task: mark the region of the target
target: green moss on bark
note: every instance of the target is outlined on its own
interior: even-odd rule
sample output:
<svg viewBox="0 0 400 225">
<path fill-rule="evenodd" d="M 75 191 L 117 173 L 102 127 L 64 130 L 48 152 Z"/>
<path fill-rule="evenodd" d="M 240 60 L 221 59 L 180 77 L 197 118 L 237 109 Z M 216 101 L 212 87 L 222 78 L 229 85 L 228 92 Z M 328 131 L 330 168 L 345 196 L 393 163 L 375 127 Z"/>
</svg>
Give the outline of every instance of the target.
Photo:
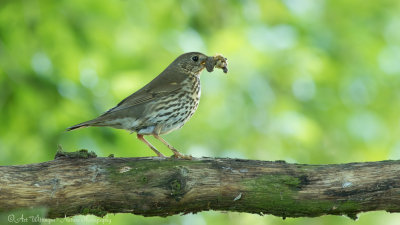
<svg viewBox="0 0 400 225">
<path fill-rule="evenodd" d="M 315 200 L 311 199 L 303 199 L 299 200 L 299 193 L 301 186 L 301 179 L 299 178 L 287 175 L 266 175 L 260 177 L 245 179 L 242 183 L 250 193 L 242 197 L 244 201 L 248 201 L 262 212 L 264 211 L 272 214 L 278 216 L 286 217 L 286 215 L 295 216 L 319 216 L 324 214 L 329 211 L 339 215 L 344 214 L 349 215 L 353 218 L 353 212 L 357 212 L 361 206 L 356 201 L 345 201 L 339 202 Z"/>
<path fill-rule="evenodd" d="M 87 215 L 91 214 L 99 217 L 104 217 L 107 213 L 107 212 L 103 207 L 99 206 L 93 206 L 91 207 L 87 207 L 82 209 L 81 212 L 82 215 Z"/>
<path fill-rule="evenodd" d="M 61 149 L 63 148 L 59 148 L 55 156 L 55 159 L 60 158 L 67 157 L 65 158 L 80 159 L 96 158 L 98 156 L 92 151 L 89 152 L 87 149 L 82 149 L 78 151 L 72 152 L 66 152 Z"/>
</svg>

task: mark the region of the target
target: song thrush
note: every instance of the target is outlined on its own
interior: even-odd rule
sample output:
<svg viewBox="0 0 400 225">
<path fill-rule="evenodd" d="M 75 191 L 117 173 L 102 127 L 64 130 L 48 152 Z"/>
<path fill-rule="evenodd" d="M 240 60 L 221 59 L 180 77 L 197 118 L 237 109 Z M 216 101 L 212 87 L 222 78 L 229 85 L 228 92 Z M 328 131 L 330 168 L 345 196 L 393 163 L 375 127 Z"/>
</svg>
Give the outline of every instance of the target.
<svg viewBox="0 0 400 225">
<path fill-rule="evenodd" d="M 196 110 L 198 106 L 201 92 L 199 75 L 205 67 L 209 73 L 213 71 L 214 67 L 222 69 L 227 74 L 227 60 L 221 55 L 217 55 L 213 57 L 209 57 L 199 52 L 191 52 L 183 54 L 173 61 L 165 70 L 149 83 L 142 88 L 123 100 L 116 106 L 112 108 L 97 118 L 67 128 L 68 131 L 83 127 L 96 126 L 106 126 L 126 130 L 137 133 L 137 138 L 142 141 L 156 153 L 160 157 L 166 157 L 161 153 L 155 147 L 144 138 L 144 135 L 152 135 L 173 151 L 175 157 L 182 158 L 186 157 L 158 135 L 166 134 L 180 128 L 186 123 Z"/>
</svg>

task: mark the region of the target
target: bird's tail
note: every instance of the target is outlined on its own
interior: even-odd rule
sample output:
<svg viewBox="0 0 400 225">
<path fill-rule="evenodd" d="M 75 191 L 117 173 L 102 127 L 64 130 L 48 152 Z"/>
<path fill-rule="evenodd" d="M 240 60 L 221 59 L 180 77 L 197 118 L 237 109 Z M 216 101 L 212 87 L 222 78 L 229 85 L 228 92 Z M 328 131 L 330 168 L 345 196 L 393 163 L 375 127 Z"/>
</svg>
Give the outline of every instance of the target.
<svg viewBox="0 0 400 225">
<path fill-rule="evenodd" d="M 88 127 L 89 125 L 84 123 L 80 123 L 80 124 L 75 125 L 67 128 L 66 131 L 69 131 L 74 130 L 79 128 Z"/>
<path fill-rule="evenodd" d="M 96 123 L 98 123 L 98 120 L 97 122 L 95 118 L 94 120 L 91 120 L 77 124 L 73 126 L 67 128 L 66 131 L 69 131 L 81 128 L 92 126 L 96 126 Z"/>
</svg>

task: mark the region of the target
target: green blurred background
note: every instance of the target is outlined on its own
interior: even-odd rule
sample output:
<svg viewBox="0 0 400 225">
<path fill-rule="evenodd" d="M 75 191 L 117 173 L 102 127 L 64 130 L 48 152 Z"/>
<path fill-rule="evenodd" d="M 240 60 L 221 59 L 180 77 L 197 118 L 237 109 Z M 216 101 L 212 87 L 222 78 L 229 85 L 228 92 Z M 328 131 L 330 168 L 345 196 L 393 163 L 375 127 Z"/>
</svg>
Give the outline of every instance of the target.
<svg viewBox="0 0 400 225">
<path fill-rule="evenodd" d="M 27 164 L 52 160 L 59 143 L 67 152 L 85 148 L 94 151 L 100 156 L 134 157 L 155 155 L 152 151 L 126 131 L 107 128 L 91 128 L 65 133 L 65 127 L 96 117 L 151 80 L 179 55 L 189 51 L 198 51 L 211 55 L 222 53 L 229 61 L 229 72 L 226 76 L 221 70 L 202 74 L 202 99 L 198 110 L 190 121 L 181 129 L 165 136 L 167 140 L 184 153 L 195 156 L 232 157 L 266 160 L 285 160 L 289 162 L 319 164 L 400 159 L 400 0 L 369 1 L 353 0 L 267 0 L 163 1 L 115 0 L 102 1 L 64 0 L 51 1 L 27 0 L 1 0 L 0 5 L 0 165 Z M 276 217 L 234 213 L 205 212 L 194 215 L 176 216 L 165 218 L 147 218 L 127 214 L 107 215 L 112 224 L 259 224 L 387 224 L 399 224 L 400 215 L 383 212 L 362 213 L 358 222 L 339 216 L 327 216 L 316 218 L 281 219 Z M 96 217 L 75 217 L 77 224 L 96 224 Z M 172 153 L 150 136 L 150 141 L 166 154 Z"/>
</svg>

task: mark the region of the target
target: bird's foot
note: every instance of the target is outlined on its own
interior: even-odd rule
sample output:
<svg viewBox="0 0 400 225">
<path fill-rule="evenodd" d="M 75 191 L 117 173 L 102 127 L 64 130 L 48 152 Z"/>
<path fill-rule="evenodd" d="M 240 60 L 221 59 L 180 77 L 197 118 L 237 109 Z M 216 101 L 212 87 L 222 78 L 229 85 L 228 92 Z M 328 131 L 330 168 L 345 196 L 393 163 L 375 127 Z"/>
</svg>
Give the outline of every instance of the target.
<svg viewBox="0 0 400 225">
<path fill-rule="evenodd" d="M 192 160 L 192 156 L 190 155 L 186 155 L 182 154 L 178 151 L 173 151 L 174 155 L 170 156 L 173 158 L 177 159 L 181 159 Z"/>
<path fill-rule="evenodd" d="M 179 159 L 184 159 L 191 160 L 192 158 L 192 156 L 188 155 L 189 156 L 181 154 L 180 152 L 171 145 L 158 135 L 154 134 L 153 135 L 154 137 L 159 140 L 169 148 L 169 149 L 175 154 L 171 157 Z"/>
</svg>

